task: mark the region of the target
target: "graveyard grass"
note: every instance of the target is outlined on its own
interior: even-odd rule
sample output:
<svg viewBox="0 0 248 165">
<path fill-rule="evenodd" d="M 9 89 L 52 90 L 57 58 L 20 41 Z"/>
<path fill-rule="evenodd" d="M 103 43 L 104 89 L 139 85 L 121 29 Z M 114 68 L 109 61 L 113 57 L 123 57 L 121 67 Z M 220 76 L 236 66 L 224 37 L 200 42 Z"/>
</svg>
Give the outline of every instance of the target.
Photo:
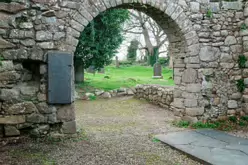
<svg viewBox="0 0 248 165">
<path fill-rule="evenodd" d="M 96 73 L 95 75 L 91 73 L 85 73 L 85 82 L 80 84 L 77 84 L 77 88 L 79 88 L 86 92 L 92 91 L 92 89 L 101 89 L 106 91 L 116 89 L 118 89 L 122 87 L 126 88 L 127 87 L 133 87 L 138 84 L 156 84 L 172 86 L 174 85 L 174 82 L 172 78 L 173 72 L 173 70 L 167 68 L 163 68 L 163 79 L 154 79 L 152 78 L 153 74 L 153 69 L 152 67 L 144 66 L 133 65 L 131 66 L 120 66 L 120 68 L 116 68 L 115 66 L 109 66 L 105 67 L 105 72 L 104 74 Z"/>
</svg>

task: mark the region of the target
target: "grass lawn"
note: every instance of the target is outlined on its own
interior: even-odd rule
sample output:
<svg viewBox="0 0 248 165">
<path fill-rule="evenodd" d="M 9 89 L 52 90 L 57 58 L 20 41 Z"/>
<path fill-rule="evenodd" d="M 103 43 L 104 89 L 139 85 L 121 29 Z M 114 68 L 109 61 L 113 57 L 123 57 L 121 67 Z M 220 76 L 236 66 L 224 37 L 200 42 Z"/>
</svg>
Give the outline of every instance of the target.
<svg viewBox="0 0 248 165">
<path fill-rule="evenodd" d="M 163 68 L 163 79 L 152 79 L 153 73 L 153 69 L 152 67 L 142 66 L 125 66 L 118 68 L 114 66 L 109 66 L 105 67 L 105 74 L 101 74 L 97 73 L 95 75 L 90 73 L 85 73 L 85 82 L 81 84 L 77 84 L 77 86 L 85 91 L 89 91 L 92 89 L 102 89 L 106 91 L 120 88 L 121 87 L 132 87 L 138 84 L 151 84 L 170 85 L 170 86 L 174 85 L 174 81 L 172 80 L 172 76 L 173 72 L 171 69 Z"/>
</svg>

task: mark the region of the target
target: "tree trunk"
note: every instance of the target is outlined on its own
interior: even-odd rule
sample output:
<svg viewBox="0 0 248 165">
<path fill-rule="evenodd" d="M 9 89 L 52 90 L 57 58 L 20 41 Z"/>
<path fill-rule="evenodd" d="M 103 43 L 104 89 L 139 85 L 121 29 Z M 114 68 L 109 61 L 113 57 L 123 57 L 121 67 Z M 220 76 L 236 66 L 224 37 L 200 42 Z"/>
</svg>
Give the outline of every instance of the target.
<svg viewBox="0 0 248 165">
<path fill-rule="evenodd" d="M 83 65 L 78 65 L 80 66 L 75 66 L 75 82 L 78 83 L 84 82 L 84 69 Z"/>
</svg>

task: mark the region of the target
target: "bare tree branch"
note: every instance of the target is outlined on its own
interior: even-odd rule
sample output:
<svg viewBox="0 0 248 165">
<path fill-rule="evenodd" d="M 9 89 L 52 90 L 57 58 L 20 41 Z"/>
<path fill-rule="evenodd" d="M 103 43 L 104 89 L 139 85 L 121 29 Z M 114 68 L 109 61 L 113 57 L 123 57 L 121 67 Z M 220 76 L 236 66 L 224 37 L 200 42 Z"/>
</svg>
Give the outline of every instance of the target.
<svg viewBox="0 0 248 165">
<path fill-rule="evenodd" d="M 128 30 L 124 30 L 124 33 L 128 33 L 137 34 L 142 34 L 142 32 L 137 32 Z"/>
</svg>

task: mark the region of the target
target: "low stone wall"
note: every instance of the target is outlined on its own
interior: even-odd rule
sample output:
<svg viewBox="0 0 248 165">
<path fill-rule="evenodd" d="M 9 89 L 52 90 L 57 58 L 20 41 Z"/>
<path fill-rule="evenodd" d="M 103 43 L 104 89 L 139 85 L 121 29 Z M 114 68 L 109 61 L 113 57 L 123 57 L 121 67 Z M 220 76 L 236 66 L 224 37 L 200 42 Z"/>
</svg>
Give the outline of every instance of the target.
<svg viewBox="0 0 248 165">
<path fill-rule="evenodd" d="M 79 92 L 81 91 L 75 91 L 75 97 L 73 97 L 77 100 L 90 100 L 91 95 L 92 96 L 96 96 L 98 98 L 108 99 L 113 97 L 128 96 L 132 96 L 134 95 L 136 91 L 135 88 L 119 88 L 121 89 L 116 89 L 108 91 L 100 90 L 98 90 L 98 89 L 92 92 L 84 93 Z"/>
<path fill-rule="evenodd" d="M 153 103 L 168 109 L 172 110 L 171 106 L 170 106 L 173 101 L 173 93 L 174 87 L 170 86 L 152 85 L 137 85 L 135 88 L 136 92 L 135 93 L 135 97 L 138 98 L 142 98 L 148 100 Z"/>
</svg>

